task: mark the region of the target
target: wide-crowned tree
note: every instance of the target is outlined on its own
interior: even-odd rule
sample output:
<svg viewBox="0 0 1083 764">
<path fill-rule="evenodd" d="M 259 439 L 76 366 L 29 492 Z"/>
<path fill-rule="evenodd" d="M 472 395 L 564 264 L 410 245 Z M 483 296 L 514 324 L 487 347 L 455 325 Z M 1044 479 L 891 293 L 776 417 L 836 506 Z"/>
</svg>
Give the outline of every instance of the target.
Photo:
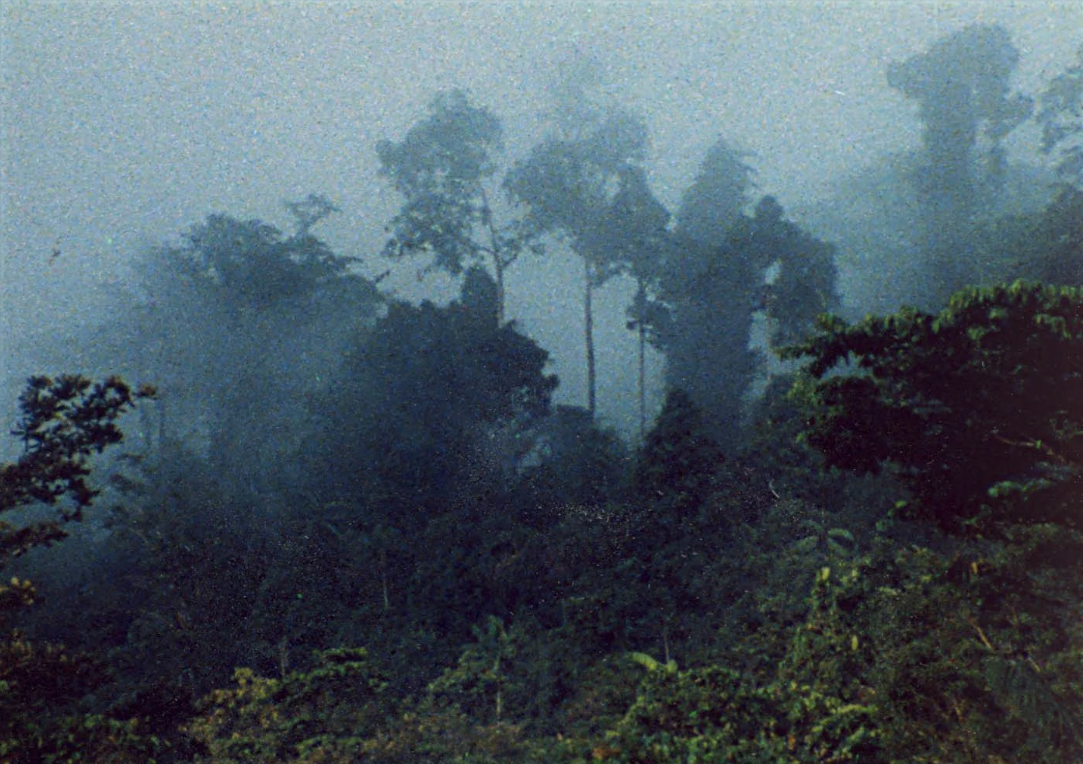
<svg viewBox="0 0 1083 764">
<path fill-rule="evenodd" d="M 549 355 L 510 324 L 498 324 L 495 308 L 496 291 L 491 278 L 478 267 L 467 272 L 461 300 L 443 308 L 426 301 L 419 306 L 393 301 L 370 333 L 359 338 L 345 365 L 339 381 L 318 405 L 320 472 L 312 484 L 330 498 L 362 504 L 392 524 L 413 529 L 435 515 L 454 510 L 453 502 L 469 471 L 485 460 L 484 445 L 496 431 L 519 420 L 529 420 L 545 413 L 558 380 L 544 371 Z"/>
<path fill-rule="evenodd" d="M 505 308 L 505 272 L 529 243 L 516 219 L 499 222 L 490 185 L 497 170 L 497 156 L 502 148 L 502 127 L 499 119 L 485 108 L 474 105 L 465 91 L 451 90 L 437 95 L 430 104 L 428 116 L 414 125 L 400 143 L 384 140 L 376 144 L 381 170 L 406 203 L 388 226 L 390 237 L 385 250 L 391 257 L 430 256 L 430 266 L 459 277 L 469 265 L 484 262 L 490 264 L 496 281 L 498 321 L 503 321 Z"/>
<path fill-rule="evenodd" d="M 833 317 L 823 317 L 817 336 L 784 352 L 789 358 L 810 358 L 809 372 L 817 381 L 805 387 L 814 407 L 807 438 L 824 453 L 830 465 L 867 472 L 890 467 L 915 494 L 908 514 L 931 521 L 947 531 L 969 535 L 998 535 L 1018 524 L 1052 522 L 1078 529 L 1083 523 L 1083 512 L 1078 499 L 1083 480 L 1083 297 L 1078 288 L 1045 286 L 1018 282 L 1010 286 L 963 290 L 938 316 L 911 309 L 886 317 L 870 317 L 853 326 Z M 855 365 L 858 374 L 829 374 L 842 362 Z"/>
<path fill-rule="evenodd" d="M 213 214 L 187 231 L 180 244 L 153 248 L 136 259 L 131 288 L 118 296 L 115 311 L 126 318 L 122 324 L 110 323 L 98 328 L 97 354 L 109 356 L 127 374 L 155 380 L 160 392 L 157 408 L 159 438 L 181 442 L 202 456 L 222 475 L 222 485 L 238 492 L 266 489 L 281 472 L 275 467 L 300 439 L 306 427 L 293 402 L 321 387 L 357 328 L 372 319 L 381 300 L 372 281 L 350 273 L 351 258 L 336 254 L 312 229 L 337 209 L 325 197 L 313 195 L 286 205 L 295 223 L 291 234 L 259 220 L 241 220 L 227 214 Z M 268 427 L 276 430 L 276 439 L 265 438 Z"/>
</svg>

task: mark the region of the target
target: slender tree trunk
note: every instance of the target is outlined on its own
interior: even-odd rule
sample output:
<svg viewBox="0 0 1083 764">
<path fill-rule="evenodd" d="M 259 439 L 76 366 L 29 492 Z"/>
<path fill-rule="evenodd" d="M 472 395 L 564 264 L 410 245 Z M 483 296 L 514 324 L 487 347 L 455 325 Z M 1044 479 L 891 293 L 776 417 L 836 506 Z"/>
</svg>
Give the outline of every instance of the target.
<svg viewBox="0 0 1083 764">
<path fill-rule="evenodd" d="M 646 330 L 643 316 L 639 315 L 637 319 L 638 337 L 638 380 L 639 426 L 640 443 L 645 443 L 646 425 L 645 367 Z M 638 279 L 638 289 L 637 304 L 641 306 L 645 305 L 645 287 L 642 279 Z"/>
<path fill-rule="evenodd" d="M 585 259 L 585 280 L 584 305 L 585 339 L 588 385 L 588 409 L 591 419 L 595 419 L 596 409 L 596 376 L 595 353 L 593 334 L 593 313 L 592 309 L 593 291 L 593 270 L 589 262 Z"/>
<path fill-rule="evenodd" d="M 507 264 L 502 257 L 500 241 L 493 219 L 492 210 L 489 203 L 488 195 L 483 185 L 480 190 L 484 207 L 483 214 L 483 220 L 488 230 L 489 238 L 489 247 L 492 257 L 497 290 L 497 326 L 503 326 L 505 313 L 505 292 L 504 273 L 505 265 L 510 263 L 510 259 Z"/>
<path fill-rule="evenodd" d="M 494 251 L 493 258 L 497 295 L 497 323 L 498 327 L 504 325 L 505 307 L 504 265 L 501 259 L 498 251 Z"/>
<path fill-rule="evenodd" d="M 389 612 L 391 608 L 390 604 L 387 565 L 387 555 L 386 550 L 381 550 L 380 555 L 380 562 L 381 584 L 383 606 L 384 612 Z"/>
<path fill-rule="evenodd" d="M 501 665 L 500 657 L 497 655 L 494 666 L 494 675 L 496 678 L 496 688 L 495 707 L 496 721 L 499 723 L 502 719 L 503 705 L 502 678 L 501 671 Z"/>
</svg>

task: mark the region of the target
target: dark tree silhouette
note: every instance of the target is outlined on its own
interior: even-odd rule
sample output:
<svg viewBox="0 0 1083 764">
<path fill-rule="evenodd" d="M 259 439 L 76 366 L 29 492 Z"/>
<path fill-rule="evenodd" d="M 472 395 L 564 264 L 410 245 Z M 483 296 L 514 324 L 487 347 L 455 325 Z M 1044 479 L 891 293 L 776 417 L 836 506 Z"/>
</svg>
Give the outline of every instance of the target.
<svg viewBox="0 0 1083 764">
<path fill-rule="evenodd" d="M 671 390 L 683 390 L 703 413 L 711 433 L 728 448 L 735 445 L 739 429 L 742 398 L 762 364 L 760 356 L 748 348 L 753 315 L 763 291 L 763 275 L 769 255 L 738 251 L 728 243 L 734 227 L 743 220 L 750 198 L 752 168 L 745 164 L 741 154 L 720 139 L 709 151 L 692 186 L 684 193 L 676 218 L 676 228 L 658 276 L 658 298 L 650 314 L 653 342 L 666 356 L 666 385 Z"/>
<path fill-rule="evenodd" d="M 32 377 L 19 400 L 21 414 L 12 433 L 23 442 L 23 452 L 17 461 L 0 465 L 0 515 L 38 503 L 58 508 L 56 520 L 34 520 L 17 527 L 0 519 L 0 570 L 13 559 L 38 546 L 48 546 L 66 537 L 65 523 L 82 519 L 82 512 L 91 505 L 99 491 L 88 484 L 91 457 L 120 442 L 124 437 L 116 421 L 140 399 L 154 396 L 154 388 L 144 387 L 134 391 L 119 377 L 111 377 L 98 384 L 78 375 L 65 375 L 55 379 L 43 376 Z M 33 588 L 28 583 L 14 580 L 10 583 L 0 583 L 0 612 L 33 599 Z"/>
<path fill-rule="evenodd" d="M 549 355 L 511 325 L 497 323 L 493 280 L 479 268 L 468 272 L 462 300 L 443 309 L 427 301 L 418 307 L 394 301 L 369 335 L 359 338 L 343 369 L 338 383 L 325 396 L 316 413 L 321 424 L 317 449 L 319 462 L 311 470 L 312 489 L 331 500 L 359 503 L 405 532 L 434 516 L 454 510 L 454 500 L 487 437 L 494 429 L 519 420 L 527 421 L 545 414 L 557 378 L 543 373 Z"/>
<path fill-rule="evenodd" d="M 1083 520 L 1079 513 L 1078 497 L 1083 471 L 1083 411 L 1077 391 L 1083 372 L 1083 303 L 1078 288 L 1017 284 L 960 291 L 938 316 L 909 309 L 888 317 L 870 317 L 852 327 L 837 318 L 825 317 L 815 338 L 786 352 L 790 357 L 810 357 L 809 371 L 818 381 L 808 389 L 814 406 L 808 441 L 824 453 L 830 465 L 867 472 L 890 465 L 913 491 L 917 500 L 909 511 L 952 532 L 980 535 L 1002 532 L 1012 524 L 1054 522 L 1078 529 Z M 863 373 L 827 376 L 839 363 L 854 363 Z"/>
<path fill-rule="evenodd" d="M 624 268 L 626 252 L 621 234 L 612 227 L 629 209 L 625 202 L 623 211 L 618 204 L 620 190 L 630 193 L 637 184 L 642 192 L 641 176 L 636 175 L 644 159 L 648 138 L 645 125 L 639 119 L 618 109 L 596 114 L 592 122 L 547 138 L 509 172 L 504 184 L 512 197 L 527 207 L 527 225 L 540 234 L 556 234 L 566 238 L 584 266 L 584 316 L 585 346 L 588 382 L 588 411 L 594 416 L 596 409 L 596 378 L 593 331 L 593 292 Z M 644 231 L 642 224 L 632 230 Z"/>
<path fill-rule="evenodd" d="M 887 67 L 888 84 L 917 103 L 922 124 L 924 160 L 919 173 L 919 194 L 925 215 L 924 248 L 929 259 L 929 271 L 936 287 L 931 291 L 939 305 L 972 277 L 973 271 L 968 254 L 967 234 L 974 215 L 987 195 L 998 190 L 1007 169 L 1002 139 L 1026 119 L 1032 110 L 1032 100 L 1010 92 L 1010 79 L 1019 57 L 1007 31 L 997 25 L 974 25 L 939 40 L 928 51 Z"/>
<path fill-rule="evenodd" d="M 505 271 L 529 244 L 520 225 L 513 219 L 499 226 L 488 186 L 497 170 L 496 157 L 502 147 L 502 127 L 498 118 L 485 108 L 473 105 L 465 91 L 453 90 L 438 95 L 430 104 L 428 116 L 413 126 L 400 144 L 385 139 L 376 145 L 382 171 L 406 203 L 387 228 L 391 237 L 385 249 L 390 256 L 431 256 L 430 268 L 436 268 L 458 277 L 469 264 L 484 260 L 491 264 L 497 287 L 498 319 L 504 321 L 505 301 Z"/>
</svg>

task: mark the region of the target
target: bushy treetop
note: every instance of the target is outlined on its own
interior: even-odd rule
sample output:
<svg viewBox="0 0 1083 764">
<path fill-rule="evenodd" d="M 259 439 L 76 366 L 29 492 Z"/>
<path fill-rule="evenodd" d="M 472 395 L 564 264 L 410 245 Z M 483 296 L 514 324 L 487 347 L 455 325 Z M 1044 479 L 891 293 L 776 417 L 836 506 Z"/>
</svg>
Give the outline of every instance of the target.
<svg viewBox="0 0 1083 764">
<path fill-rule="evenodd" d="M 816 380 L 804 390 L 816 404 L 807 436 L 833 466 L 870 473 L 890 464 L 912 490 L 917 501 L 907 511 L 951 531 L 985 535 L 1018 523 L 1055 522 L 1077 528 L 1083 521 L 1078 497 L 1083 477 L 1083 293 L 1079 288 L 1046 286 L 1018 282 L 1012 285 L 960 291 L 938 316 L 910 309 L 885 317 L 869 317 L 853 326 L 835 317 L 822 317 L 817 336 L 784 352 L 787 358 L 810 358 L 808 370 Z M 857 374 L 829 374 L 840 362 L 857 365 Z"/>
</svg>

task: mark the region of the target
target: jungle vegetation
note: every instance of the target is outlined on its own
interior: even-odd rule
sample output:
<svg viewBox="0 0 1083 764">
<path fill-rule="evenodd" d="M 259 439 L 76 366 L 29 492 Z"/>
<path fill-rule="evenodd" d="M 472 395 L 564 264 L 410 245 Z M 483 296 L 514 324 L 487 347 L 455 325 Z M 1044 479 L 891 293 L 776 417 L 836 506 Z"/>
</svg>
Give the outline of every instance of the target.
<svg viewBox="0 0 1083 764">
<path fill-rule="evenodd" d="M 749 158 L 720 139 L 672 214 L 652 194 L 643 162 L 650 134 L 640 118 L 592 98 L 589 72 L 572 81 L 547 133 L 524 159 L 504 162 L 501 119 L 463 90 L 440 93 L 406 136 L 376 145 L 386 179 L 403 204 L 388 226 L 387 252 L 457 278 L 458 295 L 447 303 L 401 301 L 318 238 L 319 225 L 336 207 L 320 194 L 289 204 L 293 231 L 216 212 L 174 243 L 141 253 L 134 281 L 79 360 L 116 374 L 96 383 L 84 374 L 31 378 L 18 402 L 12 457 L 0 471 L 0 762 L 271 763 L 537 762 L 663 764 L 667 762 L 1069 764 L 1083 760 L 1083 200 L 1079 171 L 1083 78 L 1071 67 L 1031 101 L 1006 85 L 1018 55 L 1002 29 L 978 26 L 888 70 L 889 82 L 916 102 L 926 127 L 920 151 L 868 172 L 900 204 L 860 223 L 877 234 L 830 242 L 794 221 L 772 195 L 756 195 Z M 592 366 L 591 292 L 611 277 L 635 280 L 628 327 L 665 356 L 667 394 L 661 411 L 631 443 L 596 418 L 594 384 L 585 407 L 555 405 L 547 352 L 506 314 L 505 270 L 565 246 L 583 263 L 586 362 Z M 844 317 L 839 284 L 861 240 L 867 264 L 899 259 L 906 304 L 860 318 Z M 1038 120 L 1057 177 L 1026 210 L 1010 205 L 1014 177 L 999 142 L 1026 119 Z M 755 325 L 766 326 L 764 347 L 751 345 Z"/>
</svg>

